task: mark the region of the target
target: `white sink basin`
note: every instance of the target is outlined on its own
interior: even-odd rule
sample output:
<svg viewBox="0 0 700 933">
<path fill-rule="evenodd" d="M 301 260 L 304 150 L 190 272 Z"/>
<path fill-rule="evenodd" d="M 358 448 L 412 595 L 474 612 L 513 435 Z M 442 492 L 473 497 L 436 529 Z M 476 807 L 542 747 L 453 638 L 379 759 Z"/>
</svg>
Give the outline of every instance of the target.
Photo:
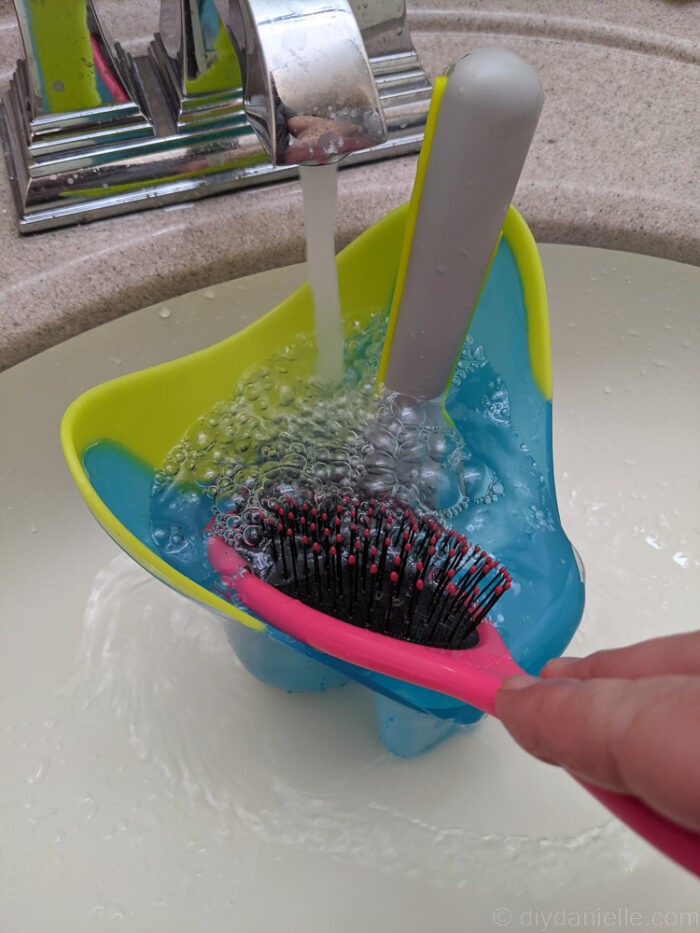
<svg viewBox="0 0 700 933">
<path fill-rule="evenodd" d="M 77 395 L 97 382 L 213 344 L 270 308 L 302 281 L 305 268 L 296 266 L 232 282 L 141 311 L 82 335 L 0 375 L 3 427 L 0 626 L 0 875 L 3 889 L 0 928 L 6 933 L 125 929 L 131 931 L 335 931 L 540 929 L 588 910 L 587 928 L 603 928 L 606 910 L 619 919 L 612 925 L 660 925 L 654 911 L 673 917 L 697 909 L 697 882 L 635 837 L 560 772 L 525 756 L 495 720 L 412 761 L 393 759 L 378 742 L 371 695 L 355 685 L 319 695 L 287 695 L 262 686 L 238 664 L 217 618 L 168 590 L 125 557 L 92 520 L 65 467 L 57 435 L 62 412 Z M 572 654 L 696 627 L 700 579 L 698 444 L 700 270 L 666 261 L 579 247 L 544 246 L 542 254 L 550 299 L 554 376 L 555 462 L 563 524 L 587 569 L 587 607 Z"/>
</svg>

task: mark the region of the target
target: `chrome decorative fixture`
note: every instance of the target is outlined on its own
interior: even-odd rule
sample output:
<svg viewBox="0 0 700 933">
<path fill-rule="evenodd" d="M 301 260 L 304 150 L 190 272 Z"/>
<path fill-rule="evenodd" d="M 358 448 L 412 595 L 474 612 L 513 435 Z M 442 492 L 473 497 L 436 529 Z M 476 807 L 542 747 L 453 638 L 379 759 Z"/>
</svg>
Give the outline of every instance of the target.
<svg viewBox="0 0 700 933">
<path fill-rule="evenodd" d="M 196 198 L 296 176 L 296 164 L 341 159 L 344 166 L 414 152 L 420 147 L 432 89 L 417 59 L 407 27 L 404 0 L 161 0 L 160 26 L 145 56 L 132 57 L 110 39 L 91 0 L 64 0 L 60 4 L 41 0 L 14 0 L 25 52 L 0 107 L 0 128 L 22 233 L 27 233 Z"/>
</svg>

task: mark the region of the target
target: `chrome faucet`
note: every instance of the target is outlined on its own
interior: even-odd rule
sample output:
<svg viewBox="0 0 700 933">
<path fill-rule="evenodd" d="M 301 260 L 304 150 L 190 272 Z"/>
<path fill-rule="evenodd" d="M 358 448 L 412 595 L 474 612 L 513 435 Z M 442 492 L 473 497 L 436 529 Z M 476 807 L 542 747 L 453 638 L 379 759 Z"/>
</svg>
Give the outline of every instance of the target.
<svg viewBox="0 0 700 933">
<path fill-rule="evenodd" d="M 0 108 L 0 125 L 22 233 L 195 198 L 296 175 L 296 164 L 342 159 L 343 166 L 419 150 L 432 89 L 417 59 L 406 25 L 405 0 L 161 0 L 160 27 L 146 55 L 133 57 L 112 41 L 101 24 L 93 0 L 62 0 L 59 10 L 41 0 L 14 0 L 25 51 Z"/>
<path fill-rule="evenodd" d="M 386 139 L 385 121 L 371 67 L 356 18 L 347 0 L 254 0 L 215 0 L 218 11 L 238 54 L 243 80 L 243 102 L 246 115 L 274 164 L 292 164 L 327 161 L 382 142 Z"/>
</svg>

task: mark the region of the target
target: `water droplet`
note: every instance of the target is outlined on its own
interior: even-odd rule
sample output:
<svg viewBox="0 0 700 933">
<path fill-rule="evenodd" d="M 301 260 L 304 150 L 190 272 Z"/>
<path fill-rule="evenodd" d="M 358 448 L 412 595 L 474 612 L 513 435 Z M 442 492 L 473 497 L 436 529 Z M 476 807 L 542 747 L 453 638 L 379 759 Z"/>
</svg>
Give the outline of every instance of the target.
<svg viewBox="0 0 700 933">
<path fill-rule="evenodd" d="M 162 307 L 158 312 L 160 319 L 166 319 L 170 318 L 172 313 L 170 309 L 166 307 Z"/>
</svg>

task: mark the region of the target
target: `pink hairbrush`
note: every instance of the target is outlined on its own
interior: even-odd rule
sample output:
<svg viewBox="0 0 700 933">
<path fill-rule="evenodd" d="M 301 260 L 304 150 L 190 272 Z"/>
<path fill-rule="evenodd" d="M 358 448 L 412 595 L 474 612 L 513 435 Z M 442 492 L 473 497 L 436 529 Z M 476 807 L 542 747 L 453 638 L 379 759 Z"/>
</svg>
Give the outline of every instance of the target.
<svg viewBox="0 0 700 933">
<path fill-rule="evenodd" d="M 526 673 L 515 663 L 495 626 L 485 616 L 510 586 L 510 575 L 487 554 L 457 533 L 395 501 L 332 496 L 321 500 L 306 493 L 286 494 L 252 500 L 241 494 L 234 510 L 217 513 L 207 527 L 209 560 L 224 586 L 267 623 L 315 649 L 352 664 L 448 695 L 495 716 L 494 697 L 506 676 Z M 623 822 L 675 861 L 700 876 L 700 836 L 664 818 L 637 798 L 604 790 L 576 776 L 576 780 Z"/>
</svg>

